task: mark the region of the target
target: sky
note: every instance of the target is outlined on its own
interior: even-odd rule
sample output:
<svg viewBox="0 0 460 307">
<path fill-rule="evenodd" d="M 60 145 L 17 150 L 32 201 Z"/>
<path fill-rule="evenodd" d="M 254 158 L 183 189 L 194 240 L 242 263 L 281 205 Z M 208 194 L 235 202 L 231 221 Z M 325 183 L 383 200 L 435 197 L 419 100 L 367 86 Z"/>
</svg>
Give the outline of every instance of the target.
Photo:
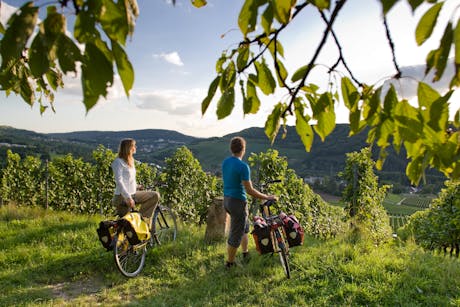
<svg viewBox="0 0 460 307">
<path fill-rule="evenodd" d="M 286 91 L 279 91 L 269 97 L 259 93 L 262 104 L 259 114 L 243 116 L 241 98 L 237 97 L 233 114 L 222 120 L 218 120 L 215 114 L 217 99 L 213 101 L 205 115 L 201 116 L 201 102 L 207 94 L 209 85 L 216 75 L 215 64 L 223 50 L 235 48 L 242 39 L 237 22 L 244 0 L 209 0 L 207 5 L 199 9 L 192 6 L 189 0 L 176 0 L 175 7 L 168 0 L 138 0 L 140 11 L 134 34 L 127 44 L 126 50 L 135 71 L 135 82 L 128 99 L 117 76 L 106 100 L 102 97 L 96 106 L 87 113 L 82 102 L 82 94 L 79 75 L 69 74 L 65 77 L 65 89 L 59 90 L 55 100 L 55 114 L 50 109 L 40 116 L 38 103 L 31 107 L 14 94 L 7 97 L 4 92 L 0 92 L 0 124 L 43 133 L 97 130 L 102 131 L 122 131 L 144 129 L 162 129 L 173 130 L 195 137 L 219 137 L 251 127 L 263 127 L 266 119 L 275 104 L 286 97 Z M 380 0 L 350 0 L 343 8 L 334 27 L 341 42 L 347 63 L 359 81 L 370 84 L 387 82 L 396 72 L 392 63 L 391 51 L 387 43 L 381 15 Z M 427 7 L 422 7 L 413 14 L 406 2 L 401 1 L 388 15 L 388 22 L 395 45 L 397 61 L 404 73 L 422 81 L 426 54 L 432 49 L 437 48 L 446 21 L 451 17 L 456 0 L 447 0 L 439 19 L 443 21 L 443 27 L 436 27 L 432 38 L 419 48 L 415 42 L 415 25 Z M 309 61 L 318 43 L 324 29 L 324 24 L 314 10 L 308 9 L 303 11 L 280 36 L 285 50 L 285 65 L 291 73 Z M 25 1 L 1 0 L 0 22 L 5 26 L 7 17 Z M 337 60 L 337 48 L 330 42 L 320 56 L 318 62 L 329 66 Z M 415 90 L 412 78 L 405 78 L 398 86 L 400 96 L 413 101 Z M 328 82 L 325 66 L 319 66 L 311 76 L 310 82 L 318 83 L 324 90 Z M 452 64 L 442 81 L 432 85 L 442 93 L 447 90 L 448 81 L 453 72 Z M 349 122 L 347 113 L 340 101 L 336 103 L 337 121 L 343 123 Z M 460 106 L 458 92 L 451 99 L 451 117 Z M 73 25 L 69 23 L 68 30 L 71 34 Z M 35 1 L 40 5 L 46 1 Z M 429 83 L 429 76 L 424 80 Z"/>
</svg>

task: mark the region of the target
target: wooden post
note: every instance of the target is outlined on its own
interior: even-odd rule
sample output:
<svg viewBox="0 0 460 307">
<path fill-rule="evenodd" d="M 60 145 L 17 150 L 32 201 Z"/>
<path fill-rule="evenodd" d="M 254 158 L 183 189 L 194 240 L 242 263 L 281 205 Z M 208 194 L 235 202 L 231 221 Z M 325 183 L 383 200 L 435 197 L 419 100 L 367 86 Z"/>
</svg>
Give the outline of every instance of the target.
<svg viewBox="0 0 460 307">
<path fill-rule="evenodd" d="M 211 242 L 220 241 L 224 239 L 226 235 L 226 228 L 228 219 L 227 218 L 227 213 L 223 206 L 223 198 L 219 197 L 214 199 L 212 204 L 209 206 L 208 210 L 207 219 L 207 223 L 205 235 L 205 242 Z"/>
</svg>

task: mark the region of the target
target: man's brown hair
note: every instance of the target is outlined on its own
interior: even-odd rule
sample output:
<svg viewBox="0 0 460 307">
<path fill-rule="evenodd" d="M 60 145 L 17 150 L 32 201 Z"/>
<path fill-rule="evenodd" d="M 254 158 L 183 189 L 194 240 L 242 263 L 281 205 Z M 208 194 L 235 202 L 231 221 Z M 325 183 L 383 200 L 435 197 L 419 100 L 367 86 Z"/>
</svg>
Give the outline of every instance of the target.
<svg viewBox="0 0 460 307">
<path fill-rule="evenodd" d="M 246 142 L 244 138 L 240 137 L 233 137 L 230 144 L 230 149 L 233 154 L 237 154 L 245 150 L 246 144 Z"/>
</svg>

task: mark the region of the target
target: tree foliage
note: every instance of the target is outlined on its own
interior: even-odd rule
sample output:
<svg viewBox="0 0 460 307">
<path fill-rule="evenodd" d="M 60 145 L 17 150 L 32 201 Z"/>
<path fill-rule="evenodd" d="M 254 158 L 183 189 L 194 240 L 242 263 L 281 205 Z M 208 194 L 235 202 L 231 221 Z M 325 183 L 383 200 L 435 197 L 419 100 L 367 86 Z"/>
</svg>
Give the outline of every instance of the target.
<svg viewBox="0 0 460 307">
<path fill-rule="evenodd" d="M 207 174 L 203 171 L 199 162 L 193 155 L 189 149 L 184 146 L 177 149 L 172 156 L 165 159 L 166 166 L 161 175 L 161 180 L 165 185 L 161 190 L 162 192 L 163 202 L 174 209 L 183 222 L 202 224 L 206 219 L 207 209 L 215 197 L 223 195 L 216 177 Z"/>
<path fill-rule="evenodd" d="M 454 54 L 455 73 L 452 77 L 449 91 L 442 95 L 424 82 L 418 82 L 418 106 L 411 105 L 407 99 L 399 98 L 393 85 L 388 90 L 381 84 L 366 84 L 356 79 L 343 54 L 340 39 L 335 32 L 335 24 L 340 17 L 340 13 L 347 4 L 347 0 L 293 1 L 245 0 L 239 15 L 238 23 L 243 39 L 236 48 L 224 51 L 216 63 L 216 76 L 210 85 L 208 94 L 202 103 L 202 113 L 206 112 L 218 88 L 221 95 L 217 103 L 217 116 L 222 119 L 232 113 L 235 103 L 235 88 L 239 86 L 242 94 L 244 114 L 257 113 L 260 107 L 260 94 L 269 95 L 280 89 L 288 94 L 275 105 L 265 124 L 266 135 L 274 142 L 281 127 L 289 117 L 294 117 L 297 133 L 306 150 L 310 151 L 315 134 L 323 140 L 334 130 L 336 121 L 335 104 L 340 98 L 349 111 L 350 135 L 354 135 L 369 127 L 367 142 L 379 146 L 381 151 L 377 167 L 381 168 L 387 154 L 386 149 L 392 145 L 398 152 L 403 145 L 410 161 L 405 172 L 412 182 L 418 183 L 427 167 L 435 167 L 451 178 L 460 178 L 460 132 L 460 110 L 456 111 L 453 122 L 449 121 L 449 100 L 455 88 L 460 85 L 460 22 L 453 17 L 445 23 L 445 29 L 438 48 L 427 54 L 425 75 L 434 70 L 434 81 L 439 81 L 445 71 L 451 49 Z M 303 18 L 305 11 L 317 13 L 324 22 L 324 32 L 311 59 L 291 72 L 286 69 L 281 35 L 295 19 Z M 435 26 L 443 26 L 445 22 L 437 19 L 446 1 L 417 1 L 407 0 L 414 13 L 424 3 L 428 8 L 418 22 L 415 35 L 418 45 L 422 45 L 431 36 Z M 385 15 L 401 0 L 388 1 L 382 0 L 382 22 L 385 27 L 395 70 L 395 80 L 411 76 L 403 76 L 396 60 L 395 49 Z M 318 86 L 309 82 L 311 73 L 320 66 L 328 67 L 330 87 L 322 92 Z M 337 46 L 338 58 L 330 63 L 319 63 L 318 58 L 329 39 Z"/>
<path fill-rule="evenodd" d="M 252 153 L 248 159 L 251 169 L 251 179 L 255 185 L 260 187 L 270 181 L 277 180 L 281 180 L 281 182 L 268 185 L 266 192 L 279 196 L 279 200 L 274 205 L 274 212 L 282 211 L 288 213 L 294 213 L 300 220 L 301 224 L 305 226 L 306 232 L 316 237 L 324 239 L 331 237 L 335 237 L 337 234 L 344 233 L 346 229 L 344 221 L 345 215 L 342 208 L 329 205 L 318 195 L 314 193 L 310 186 L 304 183 L 302 178 L 298 177 L 293 169 L 288 168 L 288 164 L 286 158 L 278 155 L 278 151 L 270 149 L 264 152 L 258 154 Z M 259 203 L 253 199 L 251 209 L 252 214 L 257 214 Z"/>
<path fill-rule="evenodd" d="M 386 192 L 389 187 L 385 185 L 380 187 L 378 185 L 378 179 L 374 172 L 375 163 L 371 158 L 369 148 L 364 148 L 360 152 L 356 152 L 347 154 L 347 160 L 345 169 L 340 175 L 347 183 L 343 193 L 342 199 L 346 205 L 349 218 L 357 229 L 361 229 L 368 233 L 373 240 L 377 243 L 384 241 L 390 237 L 391 231 L 389 224 L 389 218 L 383 206 L 383 202 L 386 196 Z"/>
<path fill-rule="evenodd" d="M 460 251 L 460 181 L 446 181 L 445 187 L 439 194 L 437 198 L 433 200 L 429 209 L 417 212 L 411 216 L 408 222 L 399 232 L 404 239 L 409 235 L 413 236 L 416 242 L 425 248 L 431 250 L 439 249 L 450 250 L 451 256 L 454 250 L 458 258 Z"/>
</svg>

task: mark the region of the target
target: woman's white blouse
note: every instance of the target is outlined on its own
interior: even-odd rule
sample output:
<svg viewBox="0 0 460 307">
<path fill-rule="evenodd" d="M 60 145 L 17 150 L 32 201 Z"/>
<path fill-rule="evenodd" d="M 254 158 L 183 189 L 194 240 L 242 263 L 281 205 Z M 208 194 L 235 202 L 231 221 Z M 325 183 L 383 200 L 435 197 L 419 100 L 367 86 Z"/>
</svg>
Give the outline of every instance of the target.
<svg viewBox="0 0 460 307">
<path fill-rule="evenodd" d="M 131 167 L 121 158 L 116 158 L 112 163 L 112 169 L 114 174 L 115 180 L 115 195 L 122 195 L 125 199 L 129 199 L 136 191 L 137 184 L 136 183 L 136 171 L 135 166 Z"/>
</svg>

